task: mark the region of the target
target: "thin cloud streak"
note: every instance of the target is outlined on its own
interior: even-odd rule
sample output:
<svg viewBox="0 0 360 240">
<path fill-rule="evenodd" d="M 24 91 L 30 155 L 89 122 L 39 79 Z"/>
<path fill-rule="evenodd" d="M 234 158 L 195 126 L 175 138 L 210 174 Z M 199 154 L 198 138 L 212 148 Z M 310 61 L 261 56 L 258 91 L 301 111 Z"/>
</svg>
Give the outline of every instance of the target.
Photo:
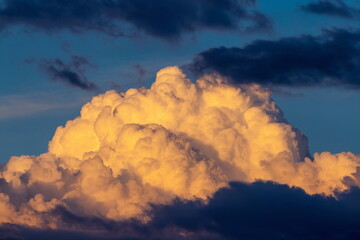
<svg viewBox="0 0 360 240">
<path fill-rule="evenodd" d="M 78 107 L 83 103 L 83 100 L 77 100 L 70 102 L 68 100 L 60 99 L 56 99 L 56 93 L 47 93 L 21 94 L 14 94 L 10 95 L 0 96 L 0 120 L 3 120 L 31 116 L 52 110 L 69 108 Z"/>
</svg>

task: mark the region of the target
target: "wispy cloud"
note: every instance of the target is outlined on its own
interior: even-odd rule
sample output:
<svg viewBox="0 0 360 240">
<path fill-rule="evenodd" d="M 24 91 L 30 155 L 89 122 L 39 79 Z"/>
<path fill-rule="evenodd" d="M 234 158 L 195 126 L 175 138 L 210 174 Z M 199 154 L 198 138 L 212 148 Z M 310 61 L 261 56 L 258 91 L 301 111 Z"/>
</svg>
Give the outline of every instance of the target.
<svg viewBox="0 0 360 240">
<path fill-rule="evenodd" d="M 52 59 L 44 59 L 40 60 L 34 59 L 26 59 L 25 62 L 28 63 L 34 63 L 38 64 L 39 69 L 49 76 L 49 78 L 55 81 L 63 82 L 69 86 L 87 91 L 97 92 L 101 91 L 100 87 L 96 84 L 92 82 L 87 78 L 86 73 L 88 68 L 96 67 L 86 57 L 80 56 L 72 55 L 70 61 L 67 63 L 62 60 L 58 58 Z"/>
<path fill-rule="evenodd" d="M 82 90 L 99 92 L 101 90 L 96 84 L 88 80 L 85 74 L 86 70 L 85 66 L 86 67 L 93 66 L 85 57 L 77 56 L 71 56 L 71 63 L 66 63 L 59 59 L 49 59 L 41 60 L 39 64 L 40 69 L 44 71 L 51 78 L 56 81 L 60 81 L 70 86 L 82 89 Z"/>
<path fill-rule="evenodd" d="M 14 94 L 10 95 L 0 96 L 0 120 L 4 119 L 8 119 L 24 117 L 42 113 L 48 111 L 58 109 L 63 109 L 68 108 L 77 107 L 83 102 L 79 99 L 71 102 L 68 100 L 61 99 L 58 97 L 56 97 L 56 93 L 43 93 L 39 93 L 27 94 Z"/>
</svg>

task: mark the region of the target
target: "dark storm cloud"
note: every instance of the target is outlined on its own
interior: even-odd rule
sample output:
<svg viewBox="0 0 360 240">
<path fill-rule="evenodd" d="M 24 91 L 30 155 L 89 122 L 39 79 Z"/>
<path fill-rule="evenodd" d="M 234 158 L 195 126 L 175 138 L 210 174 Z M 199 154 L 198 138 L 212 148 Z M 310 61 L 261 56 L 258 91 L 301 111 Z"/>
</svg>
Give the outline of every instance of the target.
<svg viewBox="0 0 360 240">
<path fill-rule="evenodd" d="M 252 184 L 231 183 L 230 188 L 225 188 L 218 191 L 208 204 L 204 205 L 199 202 L 178 202 L 171 206 L 164 206 L 156 209 L 157 213 L 152 223 L 155 228 L 163 229 L 172 226 L 194 233 L 203 232 L 212 232 L 225 239 L 285 239 L 290 240 L 299 239 L 360 239 L 360 211 L 358 204 L 360 197 L 360 189 L 355 189 L 351 192 L 340 195 L 338 201 L 334 198 L 317 195 L 308 195 L 302 190 L 272 183 L 257 182 Z"/>
<path fill-rule="evenodd" d="M 243 47 L 219 47 L 206 50 L 196 55 L 191 64 L 186 66 L 193 72 L 198 75 L 205 73 L 216 72 L 228 78 L 237 83 L 257 83 L 272 86 L 344 86 L 360 88 L 360 32 L 355 32 L 338 29 L 324 31 L 323 35 L 315 37 L 310 35 L 303 35 L 295 37 L 284 38 L 277 40 L 257 40 Z"/>
<path fill-rule="evenodd" d="M 3 239 L 10 239 L 117 239 L 249 239 L 262 239 L 266 240 L 279 239 L 295 240 L 306 239 L 318 240 L 323 239 L 329 240 L 338 239 L 360 239 L 360 209 L 358 205 L 360 198 L 360 188 L 353 188 L 347 192 L 336 195 L 337 199 L 320 195 L 307 195 L 303 190 L 269 182 L 257 182 L 250 184 L 232 182 L 229 187 L 221 189 L 206 203 L 197 200 L 191 201 L 176 200 L 170 205 L 161 205 L 153 206 L 152 214 L 155 218 L 146 224 L 138 221 L 116 222 L 111 222 L 107 220 L 77 217 L 63 209 L 57 209 L 52 214 L 61 217 L 66 225 L 79 230 L 78 232 L 49 230 L 43 231 L 8 225 L 2 227 Z"/>
<path fill-rule="evenodd" d="M 90 30 L 99 31 L 114 36 L 123 36 L 131 34 L 132 31 L 126 31 L 127 27 L 122 26 L 126 23 L 139 29 L 150 35 L 165 39 L 177 39 L 185 32 L 192 32 L 202 29 L 229 30 L 248 29 L 255 30 L 262 30 L 271 28 L 271 21 L 264 15 L 254 10 L 255 0 L 156 0 L 75 0 L 4 0 L 0 7 L 0 29 L 5 29 L 13 25 L 23 25 L 48 32 L 66 29 L 75 32 L 80 32 Z"/>
<path fill-rule="evenodd" d="M 48 213 L 62 220 L 61 228 L 69 230 L 38 229 L 29 227 L 10 224 L 4 224 L 0 226 L 0 240 L 6 239 L 29 240 L 46 240 L 50 239 L 55 240 L 99 240 L 106 239 L 110 240 L 141 239 L 145 239 L 148 234 L 150 234 L 145 226 L 136 220 L 129 220 L 125 222 L 117 222 L 105 219 L 98 218 L 94 216 L 92 217 L 88 217 L 78 216 L 73 214 L 62 207 L 59 207 Z"/>
<path fill-rule="evenodd" d="M 41 60 L 39 64 L 40 69 L 46 73 L 50 78 L 56 81 L 60 81 L 65 83 L 70 86 L 82 89 L 88 91 L 99 91 L 99 87 L 94 83 L 90 82 L 85 75 L 85 67 L 93 66 L 86 58 L 78 56 L 72 56 L 70 64 L 65 63 L 59 59 L 51 59 Z"/>
<path fill-rule="evenodd" d="M 301 9 L 307 12 L 308 12 L 321 15 L 327 15 L 340 17 L 347 18 L 353 18 L 355 14 L 358 14 L 358 10 L 355 9 L 347 5 L 341 0 L 318 0 L 320 1 L 315 1 L 301 7 Z"/>
</svg>

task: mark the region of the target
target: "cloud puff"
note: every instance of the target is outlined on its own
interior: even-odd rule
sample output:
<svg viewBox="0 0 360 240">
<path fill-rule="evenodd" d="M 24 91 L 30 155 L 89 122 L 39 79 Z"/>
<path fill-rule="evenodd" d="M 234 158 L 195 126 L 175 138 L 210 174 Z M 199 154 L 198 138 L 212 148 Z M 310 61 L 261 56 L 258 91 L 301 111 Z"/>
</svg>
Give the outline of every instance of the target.
<svg viewBox="0 0 360 240">
<path fill-rule="evenodd" d="M 306 5 L 302 6 L 301 9 L 307 12 L 313 13 L 315 14 L 324 15 L 335 16 L 345 18 L 352 18 L 357 15 L 358 16 L 360 11 L 347 5 L 341 0 L 319 0 L 317 1 L 311 2 Z"/>
<path fill-rule="evenodd" d="M 93 66 L 86 58 L 79 56 L 71 56 L 71 62 L 67 64 L 62 61 L 63 60 L 57 59 L 49 59 L 41 60 L 39 64 L 40 69 L 46 73 L 50 78 L 56 81 L 60 81 L 65 83 L 70 86 L 84 90 L 89 91 L 100 91 L 100 88 L 94 83 L 89 81 L 85 75 L 85 68 L 83 67 L 89 66 Z"/>
<path fill-rule="evenodd" d="M 49 145 L 49 151 L 39 156 L 28 156 L 12 157 L 0 170 L 0 223 L 56 230 L 74 230 L 74 226 L 68 223 L 69 218 L 84 221 L 88 219 L 98 219 L 107 223 L 134 221 L 141 225 L 151 222 L 153 206 L 171 204 L 175 199 L 206 202 L 221 188 L 227 186 L 229 181 L 255 182 L 260 179 L 299 187 L 309 194 L 322 194 L 330 196 L 348 190 L 350 186 L 359 186 L 359 174 L 360 156 L 350 153 L 316 153 L 311 160 L 308 153 L 306 136 L 286 122 L 280 110 L 271 99 L 269 90 L 255 84 L 244 85 L 237 87 L 228 84 L 221 77 L 214 75 L 204 76 L 193 83 L 176 67 L 169 67 L 159 71 L 150 89 L 130 89 L 125 93 L 110 91 L 95 97 L 82 107 L 80 116 L 59 127 Z M 95 227 L 88 231 L 101 231 Z"/>
<path fill-rule="evenodd" d="M 253 29 L 267 29 L 271 27 L 271 22 L 266 16 L 252 9 L 251 5 L 255 5 L 255 0 L 202 0 L 198 1 L 186 0 L 154 0 L 150 1 L 142 0 L 116 0 L 112 1 L 92 0 L 67 1 L 59 0 L 48 1 L 46 0 L 30 0 L 26 1 L 22 0 L 5 0 L 0 6 L 0 29 L 6 29 L 13 25 L 25 25 L 34 29 L 38 29 L 50 32 L 66 29 L 77 33 L 90 30 L 97 31 L 113 36 L 131 36 L 133 31 L 128 28 L 135 28 L 155 37 L 170 40 L 177 39 L 184 33 L 203 29 L 224 30 Z"/>
<path fill-rule="evenodd" d="M 221 47 L 208 49 L 198 54 L 188 66 L 194 74 L 201 74 L 215 71 L 237 83 L 257 83 L 269 86 L 343 86 L 359 88 L 360 84 L 359 78 L 360 74 L 359 58 L 360 54 L 359 41 L 360 43 L 360 33 L 338 29 L 324 31 L 323 35 L 315 37 L 310 35 L 303 35 L 295 37 L 290 37 L 277 40 L 257 40 L 243 47 Z"/>
</svg>

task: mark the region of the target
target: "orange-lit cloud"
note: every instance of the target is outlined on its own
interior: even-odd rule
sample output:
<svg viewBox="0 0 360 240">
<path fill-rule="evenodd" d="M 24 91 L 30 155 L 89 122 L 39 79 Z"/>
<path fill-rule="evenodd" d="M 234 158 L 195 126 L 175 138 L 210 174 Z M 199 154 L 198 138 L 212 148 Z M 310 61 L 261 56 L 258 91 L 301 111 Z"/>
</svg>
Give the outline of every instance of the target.
<svg viewBox="0 0 360 240">
<path fill-rule="evenodd" d="M 256 85 L 231 86 L 218 76 L 204 76 L 193 83 L 176 67 L 168 67 L 159 71 L 151 88 L 130 89 L 125 93 L 110 91 L 95 97 L 82 108 L 80 117 L 67 122 L 64 128 L 59 126 L 49 146 L 49 152 L 38 156 L 12 157 L 0 173 L 0 177 L 5 182 L 0 195 L 0 222 L 17 224 L 42 228 L 62 229 L 64 226 L 61 218 L 53 214 L 53 210 L 59 207 L 63 208 L 75 215 L 93 217 L 118 221 L 133 218 L 146 222 L 152 217 L 147 214 L 151 204 L 166 204 L 177 198 L 189 200 L 196 199 L 206 199 L 230 181 L 253 182 L 257 180 L 268 180 L 302 188 L 309 194 L 317 193 L 331 195 L 336 191 L 345 191 L 348 187 L 343 180 L 359 186 L 356 175 L 360 162 L 360 156 L 350 153 L 316 153 L 313 160 L 308 158 L 307 141 L 305 136 L 286 122 L 280 110 L 271 99 L 269 90 Z"/>
</svg>

